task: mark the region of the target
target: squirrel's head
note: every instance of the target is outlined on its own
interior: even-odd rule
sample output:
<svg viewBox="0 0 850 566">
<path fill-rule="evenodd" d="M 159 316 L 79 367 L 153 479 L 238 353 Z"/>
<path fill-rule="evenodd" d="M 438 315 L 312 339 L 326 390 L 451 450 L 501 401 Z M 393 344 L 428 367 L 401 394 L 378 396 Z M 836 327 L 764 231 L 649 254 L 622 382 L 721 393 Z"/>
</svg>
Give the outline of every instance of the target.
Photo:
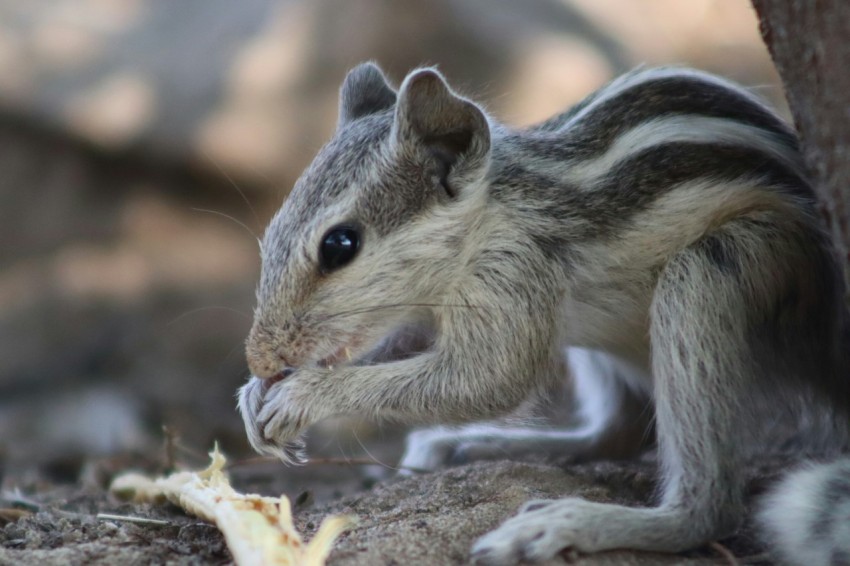
<svg viewBox="0 0 850 566">
<path fill-rule="evenodd" d="M 258 303 L 246 350 L 250 369 L 257 377 L 271 377 L 286 369 L 315 364 L 373 363 L 390 349 L 400 352 L 402 336 L 419 336 L 423 326 L 433 329 L 434 311 L 463 264 L 465 239 L 474 228 L 475 213 L 486 199 L 486 181 L 490 158 L 490 128 L 487 117 L 478 106 L 454 93 L 440 73 L 431 67 L 410 72 L 396 93 L 377 66 L 367 62 L 350 71 L 341 88 L 338 125 L 334 135 L 297 182 L 285 204 L 270 222 L 262 243 L 262 274 L 257 293 Z"/>
</svg>

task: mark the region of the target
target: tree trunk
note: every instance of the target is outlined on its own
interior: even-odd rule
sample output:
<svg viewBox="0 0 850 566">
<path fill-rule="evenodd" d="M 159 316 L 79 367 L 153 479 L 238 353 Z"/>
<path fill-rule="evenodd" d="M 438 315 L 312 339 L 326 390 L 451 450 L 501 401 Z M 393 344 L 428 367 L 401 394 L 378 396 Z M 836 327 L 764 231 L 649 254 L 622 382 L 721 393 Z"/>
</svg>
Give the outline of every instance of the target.
<svg viewBox="0 0 850 566">
<path fill-rule="evenodd" d="M 846 275 L 850 245 L 850 132 L 850 23 L 850 3 L 846 0 L 751 0 L 760 18 L 760 31 L 782 78 L 790 107 L 801 138 L 803 152 L 823 205 L 823 210 L 838 250 L 844 260 Z"/>
</svg>

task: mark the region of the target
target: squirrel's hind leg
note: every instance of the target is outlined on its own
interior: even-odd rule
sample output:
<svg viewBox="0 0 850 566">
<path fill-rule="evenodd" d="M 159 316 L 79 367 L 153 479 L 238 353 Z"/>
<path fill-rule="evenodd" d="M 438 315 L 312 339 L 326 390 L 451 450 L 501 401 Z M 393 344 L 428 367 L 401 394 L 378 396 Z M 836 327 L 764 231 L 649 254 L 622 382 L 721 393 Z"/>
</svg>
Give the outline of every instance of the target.
<svg viewBox="0 0 850 566">
<path fill-rule="evenodd" d="M 661 496 L 658 507 L 627 507 L 572 498 L 528 502 L 519 513 L 477 541 L 472 551 L 476 563 L 491 565 L 515 564 L 519 560 L 536 561 L 550 558 L 566 548 L 579 553 L 621 549 L 675 552 L 692 548 L 733 532 L 745 514 L 743 464 L 748 435 L 754 431 L 753 409 L 769 387 L 783 377 L 771 373 L 769 381 L 758 360 L 770 344 L 751 330 L 768 316 L 791 322 L 801 305 L 777 299 L 797 284 L 791 270 L 810 276 L 816 267 L 804 265 L 815 254 L 802 254 L 799 244 L 807 239 L 805 233 L 780 232 L 768 222 L 752 224 L 743 219 L 727 224 L 675 255 L 660 274 L 651 309 L 650 331 L 657 439 L 659 447 Z M 792 324 L 776 330 L 796 336 L 783 336 L 770 348 L 774 356 L 782 355 L 775 344 L 791 344 L 812 339 L 796 332 Z M 783 313 L 766 312 L 770 309 L 789 309 Z"/>
<path fill-rule="evenodd" d="M 635 386 L 647 381 L 637 370 L 614 358 L 600 352 L 570 347 L 568 357 L 572 379 L 564 386 L 572 386 L 573 392 L 556 397 L 567 397 L 567 403 L 575 405 L 578 410 L 569 419 L 573 426 L 561 428 L 546 426 L 520 426 L 508 423 L 484 423 L 455 427 L 433 427 L 414 431 L 407 437 L 405 453 L 401 462 L 401 472 L 433 470 L 446 465 L 455 465 L 483 459 L 520 459 L 531 454 L 558 456 L 565 455 L 581 460 L 608 458 L 619 459 L 633 457 L 654 440 L 651 428 L 652 412 L 648 396 Z M 560 375 L 562 384 L 565 376 Z"/>
</svg>

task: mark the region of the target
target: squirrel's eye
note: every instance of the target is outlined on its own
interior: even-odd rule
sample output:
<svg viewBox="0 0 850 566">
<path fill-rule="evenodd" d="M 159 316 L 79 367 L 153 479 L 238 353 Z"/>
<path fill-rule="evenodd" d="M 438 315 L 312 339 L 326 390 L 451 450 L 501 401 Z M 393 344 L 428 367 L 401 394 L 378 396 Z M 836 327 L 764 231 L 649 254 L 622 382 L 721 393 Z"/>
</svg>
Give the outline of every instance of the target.
<svg viewBox="0 0 850 566">
<path fill-rule="evenodd" d="M 319 257 L 321 269 L 326 272 L 337 269 L 349 263 L 355 256 L 359 248 L 360 238 L 358 231 L 354 228 L 345 226 L 347 227 L 336 227 L 330 230 L 324 237 L 321 243 L 319 251 Z"/>
</svg>

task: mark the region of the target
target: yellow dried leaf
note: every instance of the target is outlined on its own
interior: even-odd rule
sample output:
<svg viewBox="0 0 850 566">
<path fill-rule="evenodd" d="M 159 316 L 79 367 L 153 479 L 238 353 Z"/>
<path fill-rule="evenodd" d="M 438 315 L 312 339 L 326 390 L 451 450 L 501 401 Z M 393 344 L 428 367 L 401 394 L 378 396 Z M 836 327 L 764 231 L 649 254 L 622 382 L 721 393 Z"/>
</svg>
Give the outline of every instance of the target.
<svg viewBox="0 0 850 566">
<path fill-rule="evenodd" d="M 223 534 L 236 564 L 246 566 L 323 566 L 338 536 L 355 524 L 356 519 L 348 516 L 334 516 L 325 519 L 313 539 L 306 545 L 294 527 L 289 500 L 284 496 L 277 498 L 235 492 L 223 470 L 226 460 L 216 446 L 211 453 L 211 464 L 204 470 L 197 472 L 177 472 L 165 477 L 151 479 L 138 473 L 129 473 L 116 477 L 109 490 L 118 496 L 140 502 L 160 503 L 167 499 L 192 514 L 216 524 Z"/>
</svg>

